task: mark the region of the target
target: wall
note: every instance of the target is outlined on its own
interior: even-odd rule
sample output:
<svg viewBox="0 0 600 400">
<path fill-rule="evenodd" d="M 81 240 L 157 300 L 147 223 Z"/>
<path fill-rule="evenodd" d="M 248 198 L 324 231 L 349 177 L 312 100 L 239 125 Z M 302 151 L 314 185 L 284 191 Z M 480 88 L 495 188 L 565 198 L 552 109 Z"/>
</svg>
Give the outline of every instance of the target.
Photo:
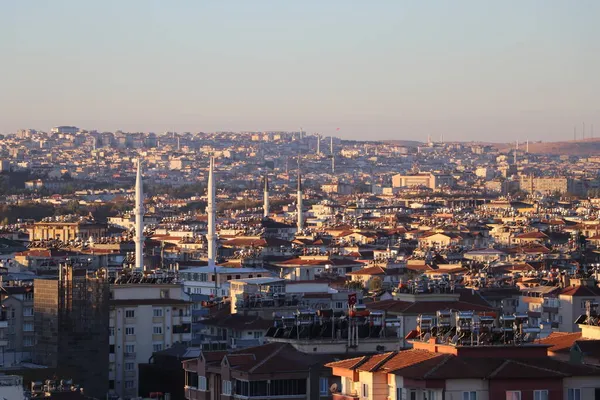
<svg viewBox="0 0 600 400">
<path fill-rule="evenodd" d="M 463 400 L 463 392 L 468 391 L 477 391 L 477 400 L 493 400 L 497 397 L 490 397 L 488 390 L 488 385 L 487 381 L 476 379 L 453 379 L 449 380 L 446 380 L 445 400 Z M 506 397 L 504 396 L 498 398 L 503 399 Z"/>
</svg>

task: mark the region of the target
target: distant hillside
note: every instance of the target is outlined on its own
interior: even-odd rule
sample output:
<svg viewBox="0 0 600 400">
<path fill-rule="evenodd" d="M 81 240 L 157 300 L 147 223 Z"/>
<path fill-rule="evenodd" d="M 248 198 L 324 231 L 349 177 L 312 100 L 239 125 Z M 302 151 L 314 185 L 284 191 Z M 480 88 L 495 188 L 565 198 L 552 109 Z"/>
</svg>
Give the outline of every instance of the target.
<svg viewBox="0 0 600 400">
<path fill-rule="evenodd" d="M 424 143 L 423 142 L 407 140 L 387 140 L 382 142 L 398 146 L 411 147 L 416 147 L 424 145 Z"/>
<path fill-rule="evenodd" d="M 579 140 L 575 141 L 553 142 L 529 142 L 529 152 L 533 154 L 569 155 L 583 156 L 590 155 L 600 155 L 600 139 L 595 138 L 593 139 Z M 509 144 L 498 144 L 494 146 L 500 151 L 507 151 L 515 147 L 514 142 Z M 525 150 L 526 143 L 520 143 L 520 149 Z"/>
</svg>

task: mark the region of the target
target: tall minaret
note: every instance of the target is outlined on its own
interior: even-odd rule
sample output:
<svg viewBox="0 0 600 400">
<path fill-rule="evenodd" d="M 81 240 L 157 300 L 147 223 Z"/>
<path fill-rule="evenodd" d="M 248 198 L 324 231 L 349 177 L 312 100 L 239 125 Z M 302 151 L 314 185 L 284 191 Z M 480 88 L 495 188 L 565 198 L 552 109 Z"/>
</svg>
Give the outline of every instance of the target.
<svg viewBox="0 0 600 400">
<path fill-rule="evenodd" d="M 303 198 L 302 197 L 302 180 L 301 176 L 300 169 L 298 169 L 298 176 L 297 199 L 297 232 L 298 234 L 302 231 L 304 223 L 303 218 L 303 214 L 302 209 L 303 211 L 302 202 Z"/>
<path fill-rule="evenodd" d="M 333 134 L 330 138 L 330 144 L 331 162 L 331 169 L 332 174 L 335 173 L 335 158 L 334 151 Z"/>
<path fill-rule="evenodd" d="M 143 202 L 144 200 L 142 176 L 142 160 L 138 158 L 137 166 L 137 170 L 135 190 L 135 207 L 134 211 L 135 215 L 135 266 L 136 270 L 140 271 L 144 270 L 143 250 L 144 244 L 144 206 Z"/>
<path fill-rule="evenodd" d="M 208 230 L 207 234 L 208 248 L 208 266 L 216 266 L 216 241 L 215 218 L 216 211 L 215 202 L 216 193 L 215 192 L 214 169 L 214 159 L 212 156 L 210 159 L 208 183 L 208 202 L 207 206 L 208 222 Z"/>
<path fill-rule="evenodd" d="M 321 134 L 318 134 L 317 137 L 317 155 L 320 155 L 321 153 L 320 147 L 321 141 Z"/>
<path fill-rule="evenodd" d="M 264 213 L 263 214 L 265 218 L 268 217 L 269 213 L 269 189 L 268 174 L 265 174 L 264 178 L 264 182 L 263 203 L 263 209 Z"/>
</svg>

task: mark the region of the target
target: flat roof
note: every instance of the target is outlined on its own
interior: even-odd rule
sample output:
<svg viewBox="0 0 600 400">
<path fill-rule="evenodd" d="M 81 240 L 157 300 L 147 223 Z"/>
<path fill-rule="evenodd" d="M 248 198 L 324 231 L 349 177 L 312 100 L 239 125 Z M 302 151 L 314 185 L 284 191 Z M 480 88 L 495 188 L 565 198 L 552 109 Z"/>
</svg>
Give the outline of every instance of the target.
<svg viewBox="0 0 600 400">
<path fill-rule="evenodd" d="M 254 285 L 263 285 L 273 283 L 285 282 L 285 279 L 274 277 L 263 277 L 257 278 L 259 277 L 255 278 L 251 278 L 241 279 L 229 280 L 230 284 L 235 283 L 242 283 Z"/>
</svg>

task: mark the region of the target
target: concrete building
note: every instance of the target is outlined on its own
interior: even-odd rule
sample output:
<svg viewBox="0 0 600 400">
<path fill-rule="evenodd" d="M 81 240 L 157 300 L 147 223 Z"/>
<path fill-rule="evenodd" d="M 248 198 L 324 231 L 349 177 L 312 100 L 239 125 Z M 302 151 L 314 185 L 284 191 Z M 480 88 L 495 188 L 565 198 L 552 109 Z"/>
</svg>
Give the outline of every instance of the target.
<svg viewBox="0 0 600 400">
<path fill-rule="evenodd" d="M 85 240 L 92 238 L 96 239 L 107 236 L 107 232 L 108 228 L 106 224 L 97 222 L 91 219 L 82 217 L 68 215 L 70 216 L 51 217 L 35 223 L 28 228 L 31 241 L 50 240 L 55 239 L 65 241 L 78 239 Z"/>
<path fill-rule="evenodd" d="M 398 174 L 392 177 L 392 187 L 414 187 L 421 186 L 429 188 L 433 190 L 442 187 L 447 186 L 452 187 L 454 184 L 454 179 L 452 175 L 444 174 L 422 173 L 406 175 Z"/>
<path fill-rule="evenodd" d="M 138 365 L 148 362 L 153 353 L 169 348 L 175 343 L 187 343 L 191 341 L 191 302 L 188 295 L 184 293 L 182 285 L 178 283 L 155 283 L 159 281 L 148 276 L 134 283 L 126 277 L 119 277 L 111 287 L 109 338 L 110 349 L 109 360 L 109 387 L 122 398 L 132 398 L 138 396 Z"/>
<path fill-rule="evenodd" d="M 7 366 L 11 364 L 17 364 L 24 360 L 30 360 L 33 352 L 35 342 L 34 325 L 34 290 L 32 285 L 27 285 L 9 286 L 3 285 L 1 288 L 3 295 L 2 305 L 6 312 L 8 327 L 6 338 L 8 342 L 5 349 L 0 356 L 2 357 L 2 365 Z"/>
<path fill-rule="evenodd" d="M 60 264 L 58 279 L 34 279 L 34 327 L 36 342 L 34 348 L 33 362 L 55 369 L 57 376 L 67 376 L 80 384 L 90 396 L 104 398 L 108 391 L 108 360 L 109 348 L 107 332 L 108 328 L 108 303 L 109 297 L 108 284 L 104 278 L 81 269 L 75 269 L 72 264 Z"/>
</svg>

